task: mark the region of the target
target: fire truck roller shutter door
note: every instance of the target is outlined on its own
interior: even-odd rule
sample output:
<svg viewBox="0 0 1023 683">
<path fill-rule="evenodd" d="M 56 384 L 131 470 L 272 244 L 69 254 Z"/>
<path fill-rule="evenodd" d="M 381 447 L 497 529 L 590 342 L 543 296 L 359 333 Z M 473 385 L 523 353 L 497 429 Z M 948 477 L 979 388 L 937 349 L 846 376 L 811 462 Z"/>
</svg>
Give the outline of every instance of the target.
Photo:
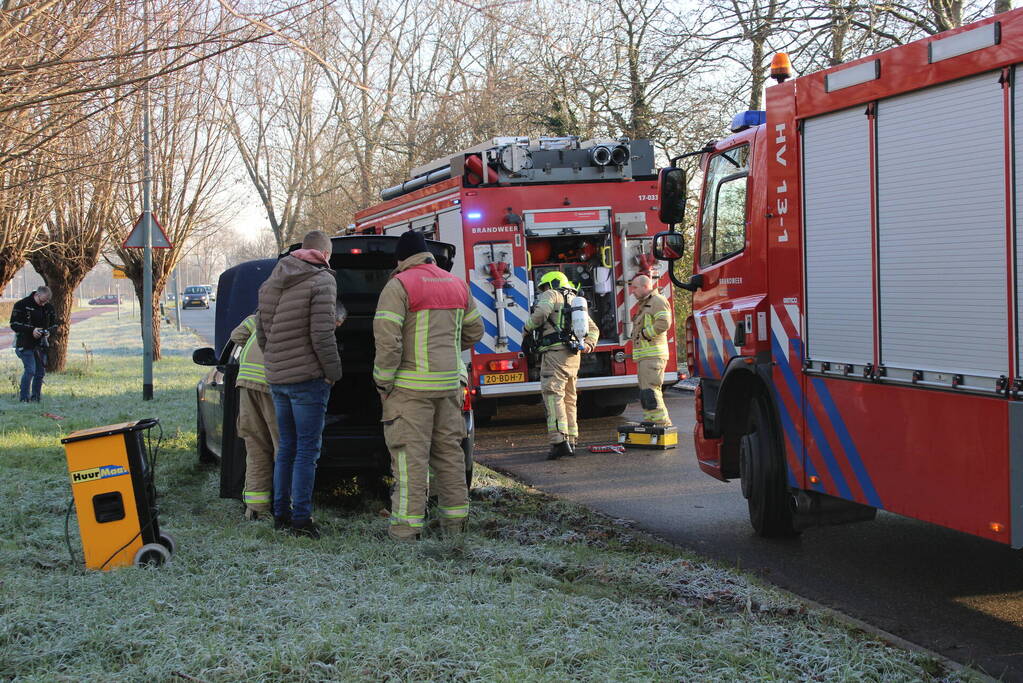
<svg viewBox="0 0 1023 683">
<path fill-rule="evenodd" d="M 1014 141 L 1015 145 L 1014 156 L 1014 166 L 1016 175 L 1014 179 L 1015 195 L 1015 222 L 1016 254 L 1017 264 L 1023 264 L 1023 219 L 1019 216 L 1023 210 L 1023 182 L 1020 182 L 1020 174 L 1023 174 L 1023 88 L 1018 84 L 1019 68 L 1016 69 L 1017 80 L 1013 87 L 1014 109 Z M 1017 321 L 1023 320 L 1023 278 L 1017 274 Z M 1021 374 L 1020 368 L 1023 368 L 1023 344 L 1017 343 L 1017 375 Z M 1023 542 L 1023 527 L 1020 531 L 1021 542 Z"/>
<path fill-rule="evenodd" d="M 1003 91 L 996 71 L 883 100 L 878 103 L 878 237 L 882 365 L 892 369 L 941 371 L 994 378 L 1007 373 L 1006 279 L 1005 264 L 1005 185 Z"/>
<path fill-rule="evenodd" d="M 803 136 L 806 263 L 807 357 L 814 360 L 863 365 L 873 362 L 873 288 L 871 283 L 872 257 L 869 120 L 862 105 L 810 119 L 805 122 Z"/>
</svg>

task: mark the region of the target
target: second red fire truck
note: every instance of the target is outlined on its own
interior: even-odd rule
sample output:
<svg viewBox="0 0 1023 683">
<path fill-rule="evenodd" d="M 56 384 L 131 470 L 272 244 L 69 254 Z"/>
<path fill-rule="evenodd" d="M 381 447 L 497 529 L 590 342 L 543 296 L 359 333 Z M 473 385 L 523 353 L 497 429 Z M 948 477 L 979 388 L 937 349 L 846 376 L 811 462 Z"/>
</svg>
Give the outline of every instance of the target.
<svg viewBox="0 0 1023 683">
<path fill-rule="evenodd" d="M 791 535 L 804 525 L 870 519 L 878 508 L 1023 548 L 1023 361 L 1018 325 L 1023 314 L 1020 269 L 1023 246 L 1020 173 L 1023 168 L 1023 11 L 1018 10 L 768 88 L 766 112 L 745 112 L 734 119 L 731 135 L 701 150 L 703 173 L 692 279 L 683 285 L 694 292 L 693 315 L 688 321 L 688 365 L 697 377 L 695 445 L 700 468 L 716 478 L 740 478 L 754 528 L 763 535 Z M 687 185 L 679 169 L 662 175 L 662 218 L 678 223 Z M 657 236 L 659 254 L 676 257 L 683 247 L 680 232 Z M 779 82 L 786 78 L 784 63 L 775 66 Z"/>
<path fill-rule="evenodd" d="M 627 283 L 637 272 L 659 276 L 659 289 L 671 300 L 671 285 L 666 275 L 659 275 L 652 251 L 652 236 L 665 228 L 658 218 L 657 176 L 650 141 L 621 139 L 581 141 L 574 137 L 546 138 L 503 137 L 494 139 L 414 169 L 410 180 L 381 192 L 382 203 L 356 213 L 354 231 L 362 233 L 398 234 L 410 229 L 423 231 L 427 237 L 456 245 L 458 252 L 453 272 L 465 278 L 485 323 L 485 336 L 467 356 L 476 417 L 484 420 L 494 415 L 500 403 L 539 401 L 539 360 L 523 352 L 523 328 L 533 302 L 535 282 L 552 269 L 564 272 L 588 301 L 589 313 L 601 331 L 596 351 L 583 356 L 578 383 L 580 417 L 620 414 L 636 395 L 636 367 L 631 357 L 631 319 L 636 303 L 628 294 Z M 678 380 L 673 331 L 665 383 Z"/>
</svg>

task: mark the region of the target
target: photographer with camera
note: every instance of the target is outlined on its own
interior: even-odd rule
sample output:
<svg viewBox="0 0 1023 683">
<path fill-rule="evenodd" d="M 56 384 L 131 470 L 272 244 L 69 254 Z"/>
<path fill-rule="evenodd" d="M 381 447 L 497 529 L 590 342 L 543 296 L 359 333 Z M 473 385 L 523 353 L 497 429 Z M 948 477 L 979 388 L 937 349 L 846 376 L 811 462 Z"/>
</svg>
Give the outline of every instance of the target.
<svg viewBox="0 0 1023 683">
<path fill-rule="evenodd" d="M 45 371 L 49 334 L 57 326 L 55 311 L 51 303 L 52 293 L 48 287 L 40 286 L 35 292 L 15 303 L 12 310 L 9 327 L 16 333 L 15 352 L 23 364 L 24 370 L 21 380 L 19 398 L 21 402 L 39 402 L 41 398 L 41 389 Z"/>
</svg>

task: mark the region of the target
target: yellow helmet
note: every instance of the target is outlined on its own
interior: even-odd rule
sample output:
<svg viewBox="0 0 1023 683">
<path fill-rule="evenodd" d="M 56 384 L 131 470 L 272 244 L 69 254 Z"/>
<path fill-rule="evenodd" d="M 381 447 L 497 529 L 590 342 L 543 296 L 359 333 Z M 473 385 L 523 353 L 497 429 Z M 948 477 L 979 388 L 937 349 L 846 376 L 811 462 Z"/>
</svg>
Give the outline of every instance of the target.
<svg viewBox="0 0 1023 683">
<path fill-rule="evenodd" d="M 570 286 L 568 279 L 562 272 L 555 270 L 546 273 L 542 276 L 539 282 L 539 286 L 547 285 L 558 289 Z"/>
</svg>

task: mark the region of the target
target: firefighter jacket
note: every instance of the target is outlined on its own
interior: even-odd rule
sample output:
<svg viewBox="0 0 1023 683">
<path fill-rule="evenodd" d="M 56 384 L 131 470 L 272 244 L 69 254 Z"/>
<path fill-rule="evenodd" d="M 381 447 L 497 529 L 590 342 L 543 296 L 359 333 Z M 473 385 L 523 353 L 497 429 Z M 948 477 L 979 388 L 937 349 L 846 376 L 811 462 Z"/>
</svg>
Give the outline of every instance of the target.
<svg viewBox="0 0 1023 683">
<path fill-rule="evenodd" d="M 523 325 L 526 332 L 536 329 L 540 329 L 541 339 L 540 345 L 537 350 L 542 353 L 554 349 L 562 350 L 566 348 L 564 340 L 556 339 L 569 323 L 563 317 L 569 313 L 568 296 L 565 292 L 550 288 L 540 294 L 527 322 Z M 581 340 L 590 351 L 596 344 L 599 337 L 599 330 L 592 319 L 588 317 L 588 329 L 585 339 Z"/>
<path fill-rule="evenodd" d="M 466 372 L 460 353 L 482 338 L 484 328 L 480 314 L 476 309 L 465 282 L 436 266 L 429 252 L 421 252 L 399 262 L 395 275 L 382 289 L 373 325 L 376 352 L 373 374 L 375 383 L 381 392 L 388 395 L 395 387 L 422 392 L 432 392 L 439 396 L 449 393 L 457 393 L 463 383 L 467 383 Z"/>
<path fill-rule="evenodd" d="M 668 359 L 669 351 L 667 334 L 672 322 L 671 306 L 667 299 L 657 292 L 653 290 L 647 297 L 639 301 L 636 314 L 632 321 L 633 327 L 632 333 L 633 351 L 632 355 L 634 360 L 640 360 L 650 358 L 657 358 Z"/>
<path fill-rule="evenodd" d="M 257 342 L 263 351 L 267 379 L 272 384 L 295 384 L 323 378 L 333 383 L 341 379 L 342 366 L 335 334 L 337 289 L 333 270 L 302 258 L 303 250 L 299 250 L 279 260 L 269 277 L 259 288 L 259 307 L 256 330 Z"/>
<path fill-rule="evenodd" d="M 266 377 L 262 351 L 257 343 L 256 326 L 256 315 L 254 314 L 244 319 L 232 332 L 230 336 L 231 341 L 242 348 L 239 357 L 239 369 L 236 384 L 241 387 L 269 393 L 270 389 Z"/>
</svg>

